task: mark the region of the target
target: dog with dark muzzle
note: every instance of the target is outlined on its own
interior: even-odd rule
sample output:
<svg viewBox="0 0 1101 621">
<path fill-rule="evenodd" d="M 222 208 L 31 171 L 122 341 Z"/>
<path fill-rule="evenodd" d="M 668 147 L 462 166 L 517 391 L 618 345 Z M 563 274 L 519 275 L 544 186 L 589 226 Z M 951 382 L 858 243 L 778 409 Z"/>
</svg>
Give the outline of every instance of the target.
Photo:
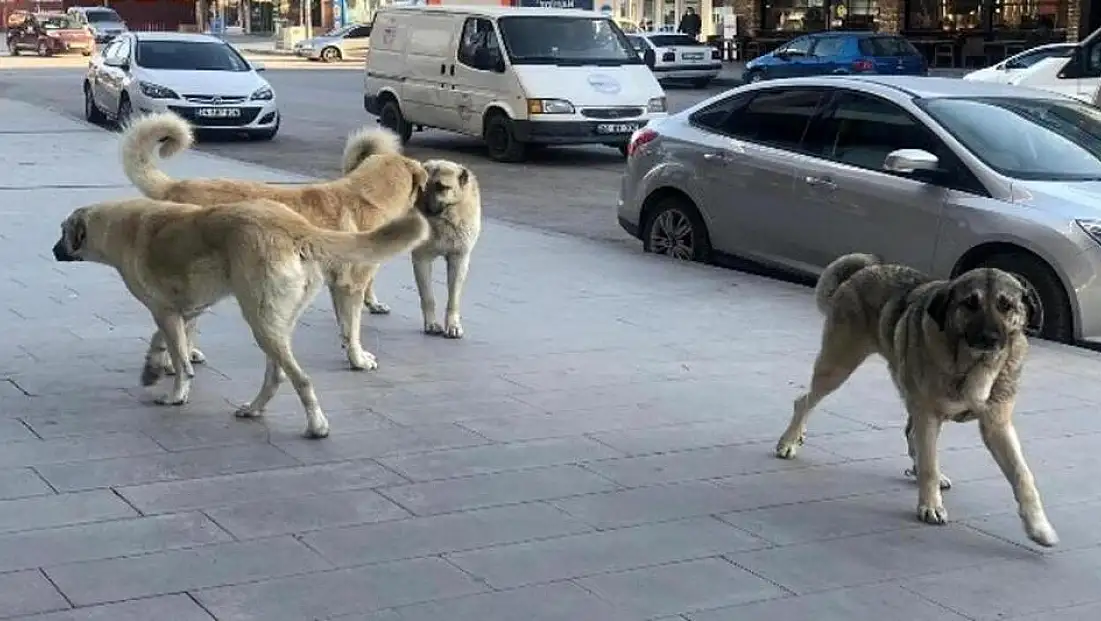
<svg viewBox="0 0 1101 621">
<path fill-rule="evenodd" d="M 821 400 L 839 388 L 868 357 L 876 353 L 884 357 L 908 413 L 905 434 L 914 468 L 905 471 L 919 483 L 917 518 L 932 525 L 948 522 L 940 491 L 951 487 L 951 481 L 940 472 L 936 444 L 943 423 L 978 421 L 982 439 L 1011 485 L 1026 532 L 1032 540 L 1044 546 L 1054 546 L 1059 540 L 1046 515 L 1031 471 L 1027 465 L 1012 420 L 1022 369 L 1029 345 L 1023 330 L 1036 301 L 1016 277 L 1002 270 L 987 268 L 972 269 L 951 280 L 935 280 L 912 268 L 884 263 L 868 254 L 848 254 L 828 265 L 816 285 L 816 304 L 825 317 L 821 347 L 815 363 L 809 391 L 795 400 L 793 416 L 776 449 L 777 457 L 792 459 L 804 441 L 808 414 Z"/>
</svg>

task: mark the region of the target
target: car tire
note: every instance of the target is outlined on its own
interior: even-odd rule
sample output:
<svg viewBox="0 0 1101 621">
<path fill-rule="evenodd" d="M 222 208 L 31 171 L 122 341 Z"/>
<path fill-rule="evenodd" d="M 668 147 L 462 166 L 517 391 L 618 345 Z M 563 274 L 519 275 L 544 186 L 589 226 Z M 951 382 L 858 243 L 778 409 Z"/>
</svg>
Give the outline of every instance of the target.
<svg viewBox="0 0 1101 621">
<path fill-rule="evenodd" d="M 483 137 L 489 157 L 495 161 L 507 163 L 516 163 L 523 162 L 526 158 L 526 144 L 516 138 L 512 120 L 504 112 L 491 112 L 484 122 Z"/>
<path fill-rule="evenodd" d="M 397 101 L 393 99 L 387 99 L 379 113 L 379 124 L 395 133 L 400 137 L 402 144 L 406 143 L 410 140 L 412 132 L 412 126 L 404 117 Z"/>
<path fill-rule="evenodd" d="M 706 226 L 698 210 L 692 202 L 683 196 L 673 195 L 660 199 L 652 209 L 647 210 L 641 229 L 644 252 L 664 255 L 677 259 L 705 263 L 710 260 L 712 250 Z"/>
<path fill-rule="evenodd" d="M 699 89 L 703 89 L 708 87 L 712 80 L 711 78 L 699 78 L 692 81 L 692 87 Z"/>
<path fill-rule="evenodd" d="M 765 78 L 763 72 L 759 70 L 751 70 L 745 74 L 743 78 L 745 83 L 755 83 L 763 81 Z"/>
<path fill-rule="evenodd" d="M 85 50 L 87 51 L 82 51 L 82 56 L 86 57 L 90 57 L 92 54 L 93 53 L 89 50 Z"/>
<path fill-rule="evenodd" d="M 121 97 L 115 119 L 115 123 L 120 129 L 125 130 L 133 114 L 132 105 L 127 94 L 123 93 Z"/>
<path fill-rule="evenodd" d="M 85 120 L 94 124 L 101 124 L 106 120 L 104 114 L 100 111 L 95 102 L 90 85 L 85 83 L 83 88 L 84 94 Z"/>
<path fill-rule="evenodd" d="M 1028 254 L 1019 252 L 993 255 L 984 259 L 975 267 L 997 268 L 1013 274 L 1021 280 L 1033 301 L 1030 305 L 1029 323 L 1027 332 L 1029 336 L 1064 343 L 1074 343 L 1074 321 L 1068 295 L 1061 281 L 1051 267 L 1038 258 Z M 1038 312 L 1039 318 L 1034 316 Z"/>
<path fill-rule="evenodd" d="M 19 51 L 17 47 L 10 41 L 7 44 L 10 56 L 19 56 Z"/>
<path fill-rule="evenodd" d="M 37 49 L 37 54 L 41 57 L 47 57 L 52 54 L 51 50 L 45 42 L 39 42 Z"/>
<path fill-rule="evenodd" d="M 333 46 L 329 46 L 322 49 L 320 53 L 320 60 L 327 62 L 333 62 L 342 60 L 342 55 L 339 49 Z"/>
</svg>

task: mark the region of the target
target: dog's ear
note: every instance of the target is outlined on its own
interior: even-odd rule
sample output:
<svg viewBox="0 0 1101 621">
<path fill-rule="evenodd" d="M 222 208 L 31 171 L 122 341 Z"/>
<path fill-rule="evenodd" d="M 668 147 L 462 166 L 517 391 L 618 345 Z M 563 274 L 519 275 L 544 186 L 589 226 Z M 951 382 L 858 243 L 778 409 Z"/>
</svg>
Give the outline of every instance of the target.
<svg viewBox="0 0 1101 621">
<path fill-rule="evenodd" d="M 935 292 L 929 301 L 926 311 L 938 326 L 941 331 L 945 331 L 951 298 L 951 290 L 947 287 L 942 287 Z"/>
<path fill-rule="evenodd" d="M 460 172 L 458 176 L 458 180 L 460 187 L 465 187 L 469 181 L 470 177 L 470 171 L 466 167 L 462 167 Z"/>
</svg>

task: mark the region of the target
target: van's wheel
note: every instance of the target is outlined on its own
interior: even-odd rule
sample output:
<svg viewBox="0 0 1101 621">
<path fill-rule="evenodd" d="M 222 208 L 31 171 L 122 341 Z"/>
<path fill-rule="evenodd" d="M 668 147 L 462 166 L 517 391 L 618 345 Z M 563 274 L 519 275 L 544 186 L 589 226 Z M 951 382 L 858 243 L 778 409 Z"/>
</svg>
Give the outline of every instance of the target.
<svg viewBox="0 0 1101 621">
<path fill-rule="evenodd" d="M 329 62 L 340 61 L 342 57 L 340 50 L 335 47 L 330 46 L 322 49 L 320 57 L 324 62 Z"/>
<path fill-rule="evenodd" d="M 119 128 L 125 130 L 129 124 L 133 113 L 131 103 L 127 95 L 123 94 L 120 101 L 115 120 Z"/>
<path fill-rule="evenodd" d="M 696 207 L 687 198 L 677 195 L 672 195 L 660 199 L 652 208 L 647 210 L 641 230 L 644 251 L 683 260 L 706 262 L 710 260 L 712 250 L 706 226 Z"/>
<path fill-rule="evenodd" d="M 99 124 L 105 122 L 105 117 L 96 105 L 90 85 L 85 81 L 84 88 L 84 98 L 85 118 L 89 123 Z"/>
<path fill-rule="evenodd" d="M 692 80 L 692 87 L 699 89 L 703 89 L 708 87 L 712 80 L 711 78 L 699 78 Z"/>
<path fill-rule="evenodd" d="M 410 140 L 412 132 L 412 125 L 407 122 L 403 116 L 398 102 L 394 99 L 388 98 L 382 108 L 379 115 L 379 121 L 382 126 L 392 131 L 399 136 L 403 144 L 407 143 Z"/>
<path fill-rule="evenodd" d="M 1023 253 L 1003 253 L 984 258 L 976 267 L 997 268 L 1013 274 L 1021 281 L 1026 290 L 1026 299 L 1029 315 L 1026 327 L 1026 334 L 1031 337 L 1037 337 L 1063 343 L 1074 343 L 1074 325 L 1069 298 L 1060 280 L 1053 270 L 1043 261 L 1031 255 Z"/>
<path fill-rule="evenodd" d="M 493 112 L 485 119 L 483 137 L 486 144 L 489 157 L 497 162 L 516 163 L 524 161 L 526 157 L 526 149 L 527 145 L 516 138 L 512 121 L 503 112 Z"/>
<path fill-rule="evenodd" d="M 45 42 L 39 42 L 37 49 L 37 54 L 41 57 L 46 57 L 51 55 L 51 50 Z"/>
<path fill-rule="evenodd" d="M 12 41 L 8 41 L 7 46 L 9 50 L 9 54 L 12 56 L 19 56 L 19 51 L 14 42 Z"/>
</svg>

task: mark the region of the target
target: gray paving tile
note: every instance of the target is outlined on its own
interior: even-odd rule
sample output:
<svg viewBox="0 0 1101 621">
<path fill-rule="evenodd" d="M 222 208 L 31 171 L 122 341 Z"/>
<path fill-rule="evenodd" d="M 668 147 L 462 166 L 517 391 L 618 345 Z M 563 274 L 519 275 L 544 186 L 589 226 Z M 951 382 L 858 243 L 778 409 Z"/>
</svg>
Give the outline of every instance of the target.
<svg viewBox="0 0 1101 621">
<path fill-rule="evenodd" d="M 300 539 L 336 565 L 345 566 L 411 558 L 579 533 L 591 530 L 587 525 L 546 504 L 529 503 L 524 504 L 403 520 L 348 528 L 329 529 L 304 535 Z"/>
<path fill-rule="evenodd" d="M 492 619 L 515 619 L 520 615 L 526 621 L 577 621 L 581 620 L 618 621 L 640 621 L 643 617 L 622 608 L 617 607 L 573 584 L 565 582 L 469 596 L 403 607 L 390 612 L 393 616 L 394 621 L 486 621 Z M 383 621 L 387 618 L 369 617 L 370 621 Z M 339 617 L 339 621 L 353 621 L 352 617 Z"/>
<path fill-rule="evenodd" d="M 189 597 L 182 594 L 162 596 L 67 610 L 24 617 L 20 617 L 19 621 L 199 621 L 212 621 L 213 618 Z"/>
<path fill-rule="evenodd" d="M 416 399 L 373 406 L 374 410 L 389 419 L 404 425 L 425 425 L 455 423 L 478 418 L 495 418 L 537 416 L 546 416 L 547 412 L 508 396 L 489 398 L 465 399 L 458 401 L 451 399 L 440 401 Z"/>
<path fill-rule="evenodd" d="M 367 488 L 399 482 L 402 478 L 372 461 L 365 460 L 322 465 L 308 466 L 179 481 L 155 483 L 119 488 L 118 492 L 143 512 L 147 514 L 206 508 L 258 500 L 297 496 L 303 489 L 316 493 Z"/>
<path fill-rule="evenodd" d="M 1097 586 L 1101 562 L 1096 549 L 1069 552 L 1048 557 L 1029 554 L 1007 562 L 989 562 L 953 572 L 944 572 L 907 581 L 901 585 L 908 590 L 972 619 L 985 621 L 1042 612 L 1055 608 L 1067 607 L 1101 601 Z M 1021 587 L 1028 584 L 1043 584 L 1042 588 L 1025 589 Z M 960 588 L 960 584 L 966 584 L 968 588 Z"/>
<path fill-rule="evenodd" d="M 298 438 L 274 442 L 278 447 L 305 463 L 317 463 L 383 456 L 391 454 L 433 450 L 487 444 L 487 439 L 455 425 L 445 424 L 434 426 L 404 427 L 385 428 L 361 433 L 335 433 L 323 442 L 309 442 Z"/>
<path fill-rule="evenodd" d="M 541 500 L 545 500 L 614 489 L 616 485 L 610 481 L 576 466 L 566 465 L 514 472 L 507 472 L 387 487 L 380 491 L 390 499 L 417 515 L 425 515 Z"/>
<path fill-rule="evenodd" d="M 39 570 L 30 570 L 26 571 L 0 574 L 0 618 L 8 618 L 69 608 L 69 604 Z"/>
<path fill-rule="evenodd" d="M 964 617 L 958 615 L 905 590 L 898 585 L 886 583 L 869 586 L 841 589 L 807 595 L 783 598 L 708 611 L 690 613 L 684 616 L 691 621 L 776 621 L 780 620 L 851 621 L 867 619 L 880 619 L 903 618 L 907 621 L 964 621 Z"/>
<path fill-rule="evenodd" d="M 578 463 L 621 456 L 621 452 L 582 436 L 490 445 L 380 458 L 381 463 L 415 481 L 424 481 L 564 464 Z"/>
<path fill-rule="evenodd" d="M 26 422 L 43 438 L 58 438 L 124 431 L 139 432 L 150 437 L 167 450 L 174 451 L 260 442 L 266 441 L 271 432 L 264 420 L 252 421 L 241 420 L 229 415 L 223 416 L 181 416 L 175 409 L 146 407 L 139 409 L 117 409 L 107 412 L 98 413 L 93 417 L 76 414 L 52 413 L 25 415 Z M 378 422 L 381 417 L 373 417 Z"/>
<path fill-rule="evenodd" d="M 393 520 L 409 517 L 410 513 L 372 490 L 367 489 L 262 500 L 208 509 L 206 513 L 220 525 L 240 540 L 317 530 L 327 528 Z"/>
<path fill-rule="evenodd" d="M 0 532 L 6 532 L 46 528 L 136 516 L 137 512 L 123 500 L 108 490 L 95 491 L 30 497 L 0 502 Z"/>
<path fill-rule="evenodd" d="M 958 525 L 909 529 L 764 550 L 728 554 L 728 558 L 740 566 L 799 594 L 935 573 L 945 573 L 954 569 L 1003 560 L 1018 559 L 1029 553 L 1023 549 Z"/>
<path fill-rule="evenodd" d="M 595 527 L 603 529 L 674 520 L 683 518 L 721 513 L 736 504 L 736 494 L 706 481 L 690 481 L 681 483 L 659 485 L 580 496 L 553 501 L 554 505 L 571 515 Z"/>
<path fill-rule="evenodd" d="M 450 560 L 467 571 L 484 579 L 495 588 L 509 588 L 628 569 L 711 556 L 729 551 L 758 548 L 766 544 L 748 534 L 710 518 L 702 518 L 602 532 L 576 535 L 541 541 L 528 542 L 448 555 Z"/>
<path fill-rule="evenodd" d="M 602 407 L 594 405 L 592 409 L 584 410 L 576 408 L 576 403 L 589 403 L 587 399 L 583 401 L 578 400 L 576 393 L 569 393 L 575 404 L 573 411 L 568 408 L 554 411 L 551 417 L 525 417 L 518 419 L 514 417 L 480 418 L 461 422 L 463 426 L 495 441 L 507 442 L 551 438 L 634 428 L 661 427 L 696 420 L 711 420 L 722 417 L 721 412 L 710 414 L 691 414 L 689 410 L 645 410 L 632 403 Z"/>
<path fill-rule="evenodd" d="M 670 615 L 703 609 L 715 608 L 788 595 L 785 591 L 720 558 L 709 558 L 579 579 L 578 583 L 588 590 L 620 607 L 632 610 L 647 618 L 662 615 Z"/>
<path fill-rule="evenodd" d="M 150 438 L 141 434 L 123 433 L 115 433 L 87 437 L 7 442 L 0 446 L 0 468 L 11 468 L 56 463 L 160 453 L 164 450 Z"/>
<path fill-rule="evenodd" d="M 207 477 L 212 476 L 264 470 L 298 465 L 298 461 L 270 444 L 228 446 L 142 456 L 39 466 L 35 469 L 59 491 L 70 491 Z"/>
<path fill-rule="evenodd" d="M 365 612 L 436 599 L 459 596 L 485 590 L 484 586 L 441 559 L 427 558 L 312 574 L 308 576 L 265 581 L 252 584 L 198 591 L 196 598 L 218 619 L 269 621 L 301 621 L 357 612 Z"/>
<path fill-rule="evenodd" d="M 55 493 L 42 478 L 29 468 L 17 468 L 19 469 L 0 470 L 0 500 L 7 500 L 31 496 Z"/>
<path fill-rule="evenodd" d="M 167 551 L 141 556 L 66 564 L 46 567 L 45 572 L 61 592 L 77 606 L 82 606 L 267 579 L 322 570 L 330 566 L 315 553 L 291 537 L 250 542 L 234 542 L 215 544 L 191 549 Z"/>
<path fill-rule="evenodd" d="M 25 425 L 20 421 L 14 418 L 0 418 L 0 443 L 14 441 L 38 439 L 36 435 Z"/>
<path fill-rule="evenodd" d="M 1094 621 L 1101 617 L 1101 601 L 1077 606 L 1063 607 L 1048 609 L 1038 613 L 1007 617 L 1017 621 Z"/>
<path fill-rule="evenodd" d="M 17 532 L 0 536 L 0 572 L 73 562 L 128 556 L 228 541 L 232 538 L 201 514 L 190 513 L 107 521 L 73 526 Z"/>
<path fill-rule="evenodd" d="M 1097 517 L 1101 508 L 1101 501 L 1091 501 L 1066 505 L 1047 503 L 1045 509 L 1049 520 L 1055 528 L 1060 537 L 1059 551 L 1101 546 L 1101 534 L 1097 527 Z M 968 521 L 968 525 L 983 532 L 1020 544 L 1041 549 L 1026 536 L 1020 519 L 1015 510 L 1015 505 L 1007 502 L 1007 508 L 1009 512 Z M 1012 499 L 1011 493 L 1007 490 L 1006 495 Z"/>
</svg>

